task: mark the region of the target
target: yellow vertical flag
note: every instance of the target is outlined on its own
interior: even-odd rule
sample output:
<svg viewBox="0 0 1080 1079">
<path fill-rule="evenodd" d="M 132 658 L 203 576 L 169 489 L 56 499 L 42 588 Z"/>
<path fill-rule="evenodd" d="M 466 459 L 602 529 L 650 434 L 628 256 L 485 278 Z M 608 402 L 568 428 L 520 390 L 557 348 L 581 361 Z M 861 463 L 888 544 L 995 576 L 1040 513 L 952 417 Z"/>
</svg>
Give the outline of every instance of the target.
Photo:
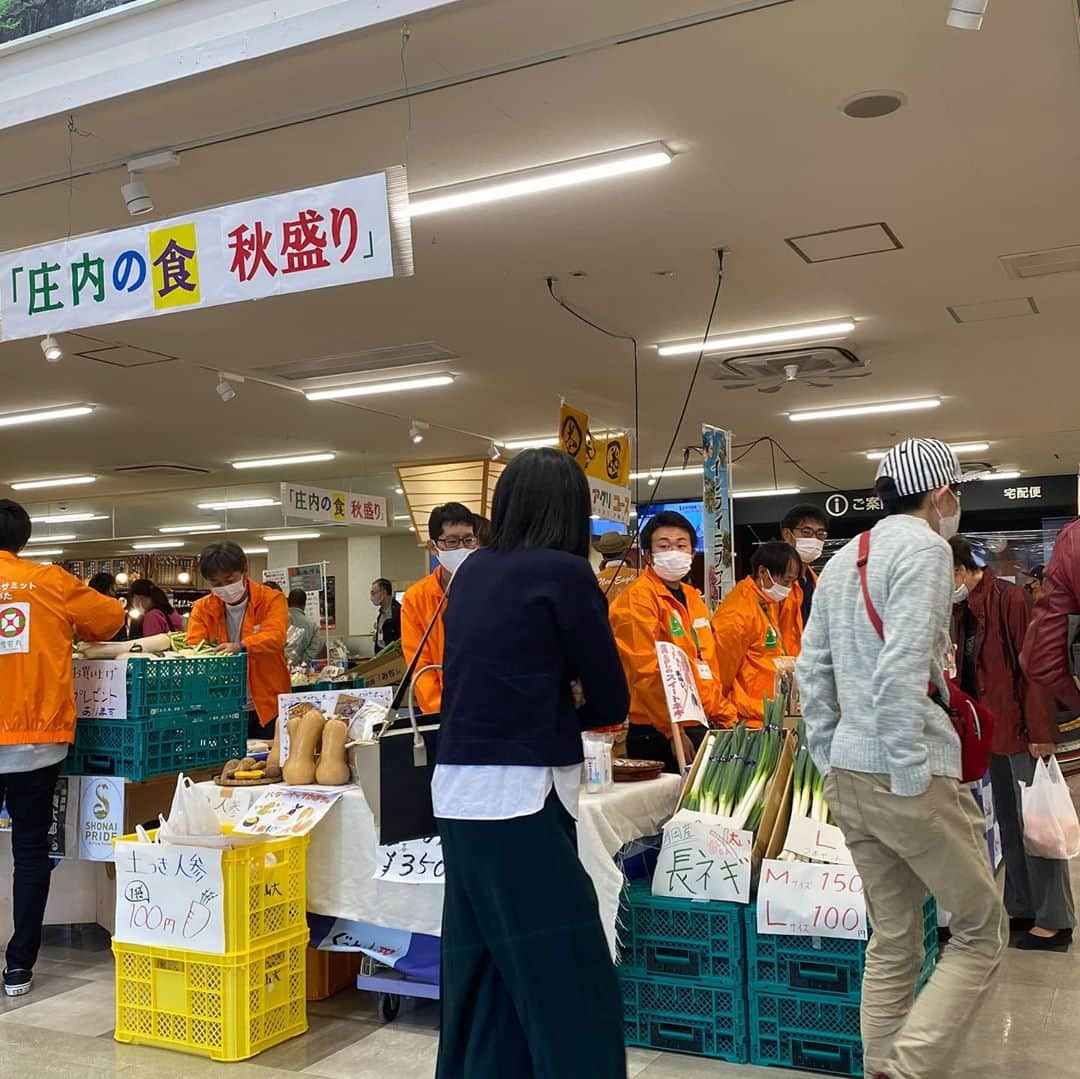
<svg viewBox="0 0 1080 1079">
<path fill-rule="evenodd" d="M 587 414 L 572 407 L 564 401 L 560 411 L 559 444 L 560 448 L 574 459 L 584 471 L 588 471 L 589 462 L 594 452 L 589 431 L 589 418 Z"/>
<path fill-rule="evenodd" d="M 623 436 L 594 439 L 590 437 L 595 452 L 586 469 L 587 474 L 595 478 L 619 487 L 627 487 L 629 483 L 630 463 L 629 437 Z"/>
</svg>

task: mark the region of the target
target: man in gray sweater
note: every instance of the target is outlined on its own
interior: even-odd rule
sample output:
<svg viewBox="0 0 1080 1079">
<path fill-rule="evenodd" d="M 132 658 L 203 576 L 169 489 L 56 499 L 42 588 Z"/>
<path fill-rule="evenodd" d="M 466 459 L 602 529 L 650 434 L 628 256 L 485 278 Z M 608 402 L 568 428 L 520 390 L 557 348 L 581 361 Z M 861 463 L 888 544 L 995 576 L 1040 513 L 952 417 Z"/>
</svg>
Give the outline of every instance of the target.
<svg viewBox="0 0 1080 1079">
<path fill-rule="evenodd" d="M 832 558 L 820 577 L 797 668 L 810 754 L 826 778 L 825 796 L 862 878 L 872 928 L 862 992 L 862 1029 L 865 1075 L 888 1079 L 929 1079 L 946 1075 L 1007 942 L 1000 893 L 989 868 L 983 835 L 984 821 L 969 789 L 961 783 L 960 743 L 947 713 L 927 695 L 931 683 L 947 698 L 945 674 L 954 581 L 949 539 L 958 529 L 962 473 L 951 447 L 930 438 L 899 443 L 881 462 L 875 487 L 888 515 L 873 528 L 865 566 L 868 597 L 862 591 L 858 538 Z M 923 959 L 921 911 L 926 888 L 952 913 L 951 944 L 917 1002 L 913 995 Z"/>
</svg>

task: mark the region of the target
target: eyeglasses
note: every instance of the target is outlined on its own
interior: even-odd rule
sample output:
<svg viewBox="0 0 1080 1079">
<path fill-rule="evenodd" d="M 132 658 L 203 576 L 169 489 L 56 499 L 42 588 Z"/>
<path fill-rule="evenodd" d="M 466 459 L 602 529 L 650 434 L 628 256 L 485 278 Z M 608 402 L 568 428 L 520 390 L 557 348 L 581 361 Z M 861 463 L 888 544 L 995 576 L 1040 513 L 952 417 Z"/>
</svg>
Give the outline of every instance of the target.
<svg viewBox="0 0 1080 1079">
<path fill-rule="evenodd" d="M 824 541 L 828 538 L 828 531 L 823 528 L 816 529 L 811 526 L 801 526 L 795 530 L 795 535 L 801 538 L 813 538 Z"/>
<path fill-rule="evenodd" d="M 453 537 L 436 541 L 437 547 L 441 550 L 448 551 L 452 551 L 460 549 L 475 549 L 478 545 L 478 541 L 475 536 L 471 536 L 460 539 Z"/>
</svg>

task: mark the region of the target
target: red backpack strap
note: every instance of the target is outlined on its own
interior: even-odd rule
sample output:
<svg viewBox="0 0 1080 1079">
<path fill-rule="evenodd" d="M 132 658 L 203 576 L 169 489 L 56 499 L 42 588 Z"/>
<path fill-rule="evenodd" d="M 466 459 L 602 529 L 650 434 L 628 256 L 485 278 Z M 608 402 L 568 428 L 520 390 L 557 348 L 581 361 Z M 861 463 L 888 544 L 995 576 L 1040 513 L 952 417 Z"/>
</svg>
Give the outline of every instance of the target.
<svg viewBox="0 0 1080 1079">
<path fill-rule="evenodd" d="M 872 601 L 868 585 L 867 566 L 870 549 L 871 537 L 870 531 L 865 531 L 858 538 L 858 551 L 857 566 L 860 578 L 861 588 L 867 615 L 879 637 L 884 641 L 884 627 L 883 622 Z"/>
</svg>

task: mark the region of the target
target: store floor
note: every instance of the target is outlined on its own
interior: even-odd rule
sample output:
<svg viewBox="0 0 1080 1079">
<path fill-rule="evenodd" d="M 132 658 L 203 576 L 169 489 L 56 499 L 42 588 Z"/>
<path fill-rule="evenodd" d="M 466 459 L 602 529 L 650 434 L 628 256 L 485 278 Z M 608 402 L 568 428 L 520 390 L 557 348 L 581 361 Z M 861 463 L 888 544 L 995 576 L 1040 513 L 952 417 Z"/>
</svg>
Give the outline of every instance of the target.
<svg viewBox="0 0 1080 1079">
<path fill-rule="evenodd" d="M 438 1005 L 404 1002 L 397 1021 L 385 1025 L 378 1016 L 373 995 L 350 990 L 309 1007 L 309 1032 L 248 1062 L 222 1066 L 181 1054 L 117 1044 L 111 1037 L 114 1021 L 113 962 L 107 936 L 101 931 L 74 934 L 51 928 L 37 969 L 35 992 L 23 1001 L 0 998 L 0 1076 L 77 1079 L 205 1079 L 281 1079 L 299 1074 L 334 1079 L 432 1079 L 437 1041 Z M 1071 953 L 1038 955 L 1009 950 L 998 978 L 970 1033 L 960 1064 L 948 1079 L 981 1079 L 994 1074 L 1080 1079 L 1080 1056 L 1063 1051 L 1060 1032 L 1071 1028 L 1080 1008 L 1080 942 Z M 642 1050 L 629 1051 L 629 1075 L 650 1079 L 729 1079 L 734 1076 L 773 1079 L 806 1075 Z M 1073 888 L 1080 896 L 1080 858 L 1073 863 Z"/>
</svg>

